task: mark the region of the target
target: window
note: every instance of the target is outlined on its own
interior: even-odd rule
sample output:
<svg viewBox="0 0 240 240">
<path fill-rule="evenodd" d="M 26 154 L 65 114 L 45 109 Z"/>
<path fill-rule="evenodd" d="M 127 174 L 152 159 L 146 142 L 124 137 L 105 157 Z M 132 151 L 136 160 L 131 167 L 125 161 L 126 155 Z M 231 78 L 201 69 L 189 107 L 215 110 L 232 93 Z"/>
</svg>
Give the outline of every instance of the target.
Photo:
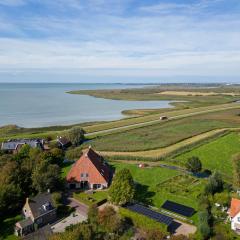
<svg viewBox="0 0 240 240">
<path fill-rule="evenodd" d="M 238 222 L 240 222 L 240 217 L 237 218 Z"/>
<path fill-rule="evenodd" d="M 88 173 L 81 173 L 81 178 L 88 177 L 89 176 Z"/>
</svg>

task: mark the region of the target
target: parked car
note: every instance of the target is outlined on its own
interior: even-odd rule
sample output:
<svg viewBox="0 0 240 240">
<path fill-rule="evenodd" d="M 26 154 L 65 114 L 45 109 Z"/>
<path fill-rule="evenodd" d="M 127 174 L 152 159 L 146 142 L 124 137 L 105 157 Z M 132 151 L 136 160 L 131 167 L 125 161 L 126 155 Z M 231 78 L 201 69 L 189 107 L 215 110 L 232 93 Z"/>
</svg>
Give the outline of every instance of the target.
<svg viewBox="0 0 240 240">
<path fill-rule="evenodd" d="M 160 116 L 160 120 L 167 120 L 169 118 L 166 116 Z"/>
</svg>

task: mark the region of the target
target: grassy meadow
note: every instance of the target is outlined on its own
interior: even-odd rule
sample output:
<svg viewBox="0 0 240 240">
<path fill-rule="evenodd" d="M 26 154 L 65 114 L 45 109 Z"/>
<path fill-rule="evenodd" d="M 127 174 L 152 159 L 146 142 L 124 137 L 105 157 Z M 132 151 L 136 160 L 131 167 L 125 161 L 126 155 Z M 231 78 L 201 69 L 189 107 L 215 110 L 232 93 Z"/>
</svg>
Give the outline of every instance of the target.
<svg viewBox="0 0 240 240">
<path fill-rule="evenodd" d="M 204 168 L 212 170 L 218 170 L 226 175 L 231 176 L 232 174 L 232 156 L 235 154 L 240 152 L 240 137 L 239 133 L 234 132 L 222 137 L 203 145 L 193 149 L 174 158 L 183 165 L 186 162 L 189 157 L 195 156 L 199 157 L 202 162 Z"/>
</svg>

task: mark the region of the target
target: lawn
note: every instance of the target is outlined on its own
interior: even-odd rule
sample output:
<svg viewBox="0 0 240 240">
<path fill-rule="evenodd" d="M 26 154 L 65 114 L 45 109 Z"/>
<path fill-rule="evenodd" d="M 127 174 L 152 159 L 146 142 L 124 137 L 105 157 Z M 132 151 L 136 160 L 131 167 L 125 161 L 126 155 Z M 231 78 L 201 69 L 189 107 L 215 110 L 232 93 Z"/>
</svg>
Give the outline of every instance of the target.
<svg viewBox="0 0 240 240">
<path fill-rule="evenodd" d="M 89 206 L 95 204 L 96 204 L 107 199 L 108 195 L 107 190 L 104 190 L 100 191 L 95 191 L 92 193 L 91 194 L 86 192 L 74 193 L 74 198 L 85 204 Z"/>
<path fill-rule="evenodd" d="M 223 173 L 229 176 L 233 175 L 232 174 L 232 164 L 231 160 L 233 155 L 240 152 L 240 137 L 239 133 L 234 132 L 219 138 L 218 139 L 191 150 L 176 157 L 176 159 L 182 163 L 183 165 L 187 160 L 187 159 L 193 156 L 198 156 L 200 159 L 202 163 L 204 168 L 212 170 L 218 170 Z"/>
<path fill-rule="evenodd" d="M 64 180 L 65 179 L 72 166 L 72 163 L 70 162 L 66 162 L 68 163 L 63 163 L 61 167 L 61 176 Z"/>
<path fill-rule="evenodd" d="M 194 177 L 182 174 L 175 170 L 167 169 L 159 167 L 145 168 L 139 168 L 136 164 L 114 163 L 113 166 L 118 170 L 124 168 L 128 168 L 130 171 L 134 179 L 134 181 L 138 183 L 137 188 L 137 199 L 142 202 L 148 204 L 159 207 L 167 200 L 175 201 L 179 203 L 186 204 L 192 207 L 197 208 L 197 201 L 198 195 L 203 186 L 202 181 Z"/>
<path fill-rule="evenodd" d="M 19 239 L 18 237 L 14 235 L 14 224 L 18 221 L 22 219 L 22 217 L 21 215 L 17 215 L 17 216 L 7 218 L 2 221 L 0 219 L 0 240 L 15 240 Z"/>
<path fill-rule="evenodd" d="M 240 111 L 239 109 L 234 109 L 230 110 L 213 113 L 207 113 L 202 115 L 189 117 L 176 120 L 167 121 L 163 123 L 157 123 L 152 125 L 130 130 L 126 130 L 119 133 L 111 134 L 93 139 L 90 143 L 86 143 L 91 145 L 95 148 L 100 151 L 112 151 L 129 152 L 149 150 L 165 147 L 176 143 L 183 140 L 202 133 L 215 129 L 230 127 L 239 127 L 240 121 L 239 113 Z"/>
</svg>

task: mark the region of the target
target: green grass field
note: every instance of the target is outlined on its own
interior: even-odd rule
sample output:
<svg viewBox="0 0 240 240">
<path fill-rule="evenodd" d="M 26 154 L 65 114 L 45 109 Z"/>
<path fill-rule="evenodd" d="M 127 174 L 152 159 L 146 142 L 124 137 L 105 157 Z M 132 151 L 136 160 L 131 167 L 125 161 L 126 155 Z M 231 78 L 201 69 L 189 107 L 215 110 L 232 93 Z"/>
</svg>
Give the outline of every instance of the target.
<svg viewBox="0 0 240 240">
<path fill-rule="evenodd" d="M 209 113 L 201 115 L 169 121 L 162 123 L 156 123 L 149 126 L 139 128 L 130 130 L 126 130 L 119 133 L 111 134 L 93 139 L 90 144 L 95 148 L 100 151 L 116 151 L 125 152 L 150 150 L 168 146 L 183 140 L 210 130 L 214 129 L 230 127 L 239 127 L 240 122 L 239 109 L 233 109 L 214 113 Z"/>
<path fill-rule="evenodd" d="M 107 199 L 108 195 L 107 190 L 103 190 L 105 191 L 96 191 L 92 194 L 90 194 L 83 192 L 78 193 L 74 193 L 74 198 L 85 204 L 89 206 L 95 204 L 104 200 Z"/>
<path fill-rule="evenodd" d="M 198 156 L 202 162 L 204 168 L 212 170 L 218 170 L 223 173 L 229 176 L 233 175 L 232 174 L 232 164 L 231 160 L 233 155 L 240 152 L 240 137 L 239 133 L 234 133 L 234 132 L 213 141 L 191 150 L 176 157 L 175 156 L 176 160 L 183 164 L 185 163 L 187 159 L 193 156 Z"/>
</svg>

